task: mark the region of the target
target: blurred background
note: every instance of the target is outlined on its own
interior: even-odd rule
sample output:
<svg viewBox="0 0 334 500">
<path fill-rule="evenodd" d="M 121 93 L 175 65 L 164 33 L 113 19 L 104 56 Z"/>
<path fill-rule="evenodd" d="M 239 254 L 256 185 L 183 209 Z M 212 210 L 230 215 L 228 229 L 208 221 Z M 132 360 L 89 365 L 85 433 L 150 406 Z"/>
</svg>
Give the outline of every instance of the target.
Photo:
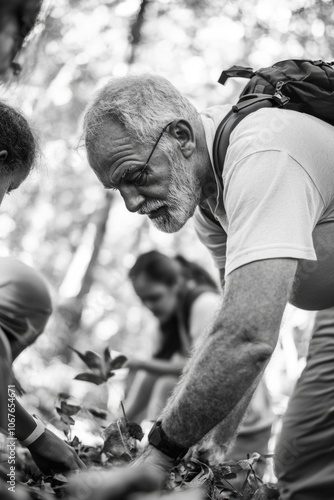
<svg viewBox="0 0 334 500">
<path fill-rule="evenodd" d="M 40 139 L 41 153 L 40 165 L 19 190 L 4 200 L 0 213 L 0 255 L 13 255 L 42 272 L 50 284 L 55 310 L 44 334 L 18 358 L 15 364 L 16 374 L 26 393 L 27 409 L 37 408 L 51 419 L 55 417 L 54 402 L 57 392 L 68 392 L 80 403 L 86 401 L 117 414 L 119 402 L 123 397 L 122 373 L 99 387 L 72 378 L 85 366 L 69 347 L 84 351 L 89 348 L 101 354 L 107 346 L 126 355 L 150 356 L 155 321 L 150 313 L 142 307 L 126 277 L 138 254 L 155 248 L 170 255 L 180 253 L 201 264 L 215 276 L 216 272 L 207 251 L 197 240 L 191 220 L 179 233 L 168 235 L 158 231 L 142 216 L 128 213 L 118 193 L 104 191 L 88 166 L 81 142 L 81 120 L 85 106 L 94 93 L 111 77 L 136 72 L 154 72 L 165 76 L 201 110 L 211 105 L 234 102 L 245 82 L 240 80 L 229 81 L 225 88 L 216 83 L 221 71 L 235 64 L 259 68 L 287 58 L 332 59 L 334 44 L 334 13 L 332 0 L 210 0 L 45 0 L 40 20 L 19 58 L 23 68 L 21 75 L 1 87 L 1 98 L 20 108 L 30 120 Z M 269 376 L 268 387 L 284 402 L 302 366 L 313 316 L 290 307 L 287 313 L 279 348 L 270 369 L 281 374 L 280 378 Z M 288 355 L 283 358 L 280 353 L 285 350 Z"/>
</svg>

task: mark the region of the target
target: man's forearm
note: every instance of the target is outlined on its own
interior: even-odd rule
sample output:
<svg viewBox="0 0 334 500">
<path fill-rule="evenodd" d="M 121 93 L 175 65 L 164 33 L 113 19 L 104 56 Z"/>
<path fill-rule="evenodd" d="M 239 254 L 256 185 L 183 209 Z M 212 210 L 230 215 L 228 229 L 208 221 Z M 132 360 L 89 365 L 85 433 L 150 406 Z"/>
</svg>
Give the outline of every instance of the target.
<svg viewBox="0 0 334 500">
<path fill-rule="evenodd" d="M 162 427 L 168 437 L 180 445 L 186 447 L 192 446 L 220 422 L 225 420 L 229 415 L 236 422 L 241 419 L 250 399 L 256 380 L 261 374 L 270 358 L 276 344 L 281 320 L 291 289 L 298 262 L 292 259 L 272 259 L 251 263 L 235 270 L 226 281 L 224 299 L 220 313 L 207 338 L 203 341 L 190 361 L 172 397 L 168 402 L 162 416 Z"/>
<path fill-rule="evenodd" d="M 221 441 L 226 441 L 232 436 L 243 416 L 255 389 L 257 380 L 260 376 L 270 356 L 270 347 L 266 345 L 253 345 L 242 341 L 237 346 L 230 333 L 220 328 L 220 332 L 213 332 L 191 360 L 171 399 L 167 404 L 162 417 L 163 427 L 168 436 L 180 445 L 187 447 L 194 445 L 208 432 L 219 423 L 223 421 L 221 429 L 224 434 Z"/>
</svg>

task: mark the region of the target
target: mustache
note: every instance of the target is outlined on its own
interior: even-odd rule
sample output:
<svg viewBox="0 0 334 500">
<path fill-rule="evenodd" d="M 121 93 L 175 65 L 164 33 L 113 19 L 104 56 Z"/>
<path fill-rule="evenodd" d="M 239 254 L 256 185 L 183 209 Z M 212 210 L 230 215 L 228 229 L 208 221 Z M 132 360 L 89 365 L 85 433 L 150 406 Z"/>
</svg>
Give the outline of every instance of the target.
<svg viewBox="0 0 334 500">
<path fill-rule="evenodd" d="M 164 206 L 164 203 L 160 202 L 156 200 L 151 200 L 144 203 L 137 212 L 138 214 L 143 215 L 147 215 L 152 212 Z"/>
</svg>

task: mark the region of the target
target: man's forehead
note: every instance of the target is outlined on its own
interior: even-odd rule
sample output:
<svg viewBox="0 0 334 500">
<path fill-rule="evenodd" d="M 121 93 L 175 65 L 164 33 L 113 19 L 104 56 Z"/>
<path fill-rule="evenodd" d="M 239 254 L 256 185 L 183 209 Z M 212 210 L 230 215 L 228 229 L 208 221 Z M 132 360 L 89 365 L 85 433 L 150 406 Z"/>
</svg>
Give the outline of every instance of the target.
<svg viewBox="0 0 334 500">
<path fill-rule="evenodd" d="M 124 158 L 133 157 L 138 151 L 138 147 L 134 146 L 133 142 L 125 130 L 119 130 L 119 127 L 115 134 L 115 129 L 111 130 L 105 130 L 103 134 L 96 143 L 94 150 L 90 152 L 89 159 L 91 164 L 99 179 L 105 187 L 110 187 L 110 180 L 116 173 L 116 177 L 118 177 L 117 172 L 118 168 L 122 166 Z"/>
</svg>

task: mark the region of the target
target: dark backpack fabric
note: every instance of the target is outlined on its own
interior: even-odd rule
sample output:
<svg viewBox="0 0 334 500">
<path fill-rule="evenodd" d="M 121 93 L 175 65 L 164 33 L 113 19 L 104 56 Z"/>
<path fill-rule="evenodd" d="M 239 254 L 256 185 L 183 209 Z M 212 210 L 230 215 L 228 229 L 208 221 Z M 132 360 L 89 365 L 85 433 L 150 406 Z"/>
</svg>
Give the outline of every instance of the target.
<svg viewBox="0 0 334 500">
<path fill-rule="evenodd" d="M 291 59 L 279 62 L 270 67 L 260 69 L 256 71 L 252 69 L 239 66 L 234 66 L 227 70 L 223 71 L 218 81 L 223 84 L 231 77 L 249 78 L 250 80 L 243 90 L 238 101 L 222 121 L 217 129 L 214 141 L 213 150 L 214 169 L 223 189 L 222 178 L 223 168 L 231 132 L 249 114 L 265 107 L 278 107 L 305 113 L 316 117 L 334 126 L 334 62 L 328 63 L 321 60 L 316 61 Z M 210 209 L 202 207 L 202 211 L 208 218 Z"/>
</svg>

